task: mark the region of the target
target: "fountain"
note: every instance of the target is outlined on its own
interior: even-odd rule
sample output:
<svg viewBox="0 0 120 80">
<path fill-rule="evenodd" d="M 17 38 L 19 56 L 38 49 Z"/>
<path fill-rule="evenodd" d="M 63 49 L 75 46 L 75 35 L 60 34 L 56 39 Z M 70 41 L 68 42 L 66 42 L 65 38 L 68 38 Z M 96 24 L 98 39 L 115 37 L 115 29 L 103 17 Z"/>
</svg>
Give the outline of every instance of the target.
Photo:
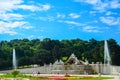
<svg viewBox="0 0 120 80">
<path fill-rule="evenodd" d="M 85 74 L 83 73 L 89 74 L 93 74 L 94 73 L 94 69 L 92 67 L 88 62 L 87 59 L 85 63 L 84 61 L 78 59 L 74 54 L 73 52 L 70 57 L 69 57 L 67 61 L 63 62 L 61 60 L 59 61 L 57 60 L 53 65 L 51 69 L 51 73 L 58 74 L 58 73 L 61 74 L 69 73 L 70 74 Z"/>
<path fill-rule="evenodd" d="M 105 40 L 104 45 L 104 62 L 105 64 L 109 64 L 109 66 L 111 62 L 110 53 L 109 52 L 107 40 Z"/>
<path fill-rule="evenodd" d="M 15 49 L 13 49 L 13 69 L 16 70 L 17 68 L 17 63 L 16 56 Z"/>
<path fill-rule="evenodd" d="M 110 74 L 111 70 L 110 72 L 111 64 L 111 60 L 109 51 L 108 46 L 107 40 L 105 40 L 104 43 L 104 73 L 106 74 Z"/>
</svg>

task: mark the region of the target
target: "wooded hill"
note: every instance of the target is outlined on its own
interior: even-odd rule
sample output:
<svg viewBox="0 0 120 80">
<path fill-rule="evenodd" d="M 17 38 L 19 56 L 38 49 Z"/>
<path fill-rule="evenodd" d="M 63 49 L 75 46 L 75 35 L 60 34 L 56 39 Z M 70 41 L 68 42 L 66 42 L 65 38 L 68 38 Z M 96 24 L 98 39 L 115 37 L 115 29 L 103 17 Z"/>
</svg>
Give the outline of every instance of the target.
<svg viewBox="0 0 120 80">
<path fill-rule="evenodd" d="M 41 41 L 38 39 L 28 40 L 30 39 L 16 39 L 9 41 L 0 41 L 0 68 L 1 70 L 6 69 L 11 69 L 12 67 L 12 52 L 13 48 L 15 48 L 18 62 L 18 66 L 21 66 L 35 64 L 40 64 L 41 66 L 45 64 L 43 63 L 48 64 L 53 63 L 58 59 L 62 59 L 64 61 L 73 53 L 80 59 L 84 61 L 86 58 L 90 63 L 93 62 L 104 62 L 104 41 L 98 41 L 94 39 L 90 39 L 89 41 L 82 40 L 78 38 L 77 39 L 65 40 L 51 40 L 50 38 L 46 38 Z M 120 47 L 114 39 L 109 39 L 108 41 L 110 53 L 110 55 L 112 59 L 112 64 L 115 65 L 120 65 Z"/>
</svg>

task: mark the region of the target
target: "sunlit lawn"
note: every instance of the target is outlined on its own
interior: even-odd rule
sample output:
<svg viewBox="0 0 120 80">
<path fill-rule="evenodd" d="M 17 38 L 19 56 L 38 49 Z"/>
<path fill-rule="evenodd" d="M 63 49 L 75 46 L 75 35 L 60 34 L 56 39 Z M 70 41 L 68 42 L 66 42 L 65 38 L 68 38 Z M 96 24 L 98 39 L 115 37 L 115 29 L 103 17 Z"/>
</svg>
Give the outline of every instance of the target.
<svg viewBox="0 0 120 80">
<path fill-rule="evenodd" d="M 57 78 L 59 79 L 55 78 L 56 79 L 52 78 L 53 79 L 49 78 L 44 78 L 38 77 L 40 78 L 32 78 L 29 80 L 106 80 L 111 78 L 99 78 L 101 79 L 97 78 Z"/>
<path fill-rule="evenodd" d="M 12 74 L 2 74 L 4 75 L 0 75 L 0 80 L 30 80 L 28 79 L 32 77 L 27 75 L 22 74 L 18 74 L 15 78 Z"/>
<path fill-rule="evenodd" d="M 17 75 L 15 80 L 105 80 L 113 78 L 111 77 L 100 77 L 102 78 L 88 76 L 79 76 L 81 77 L 75 76 L 66 77 L 62 76 L 33 76 L 21 74 Z M 0 80 L 13 80 L 14 78 L 14 76 L 10 74 L 3 74 L 5 75 L 0 75 Z"/>
<path fill-rule="evenodd" d="M 88 76 L 84 77 L 57 77 L 59 76 L 55 77 L 56 76 L 52 77 L 31 77 L 31 79 L 29 80 L 103 80 L 112 79 L 112 77 L 100 77 L 102 78 L 94 77 L 86 77 Z"/>
</svg>

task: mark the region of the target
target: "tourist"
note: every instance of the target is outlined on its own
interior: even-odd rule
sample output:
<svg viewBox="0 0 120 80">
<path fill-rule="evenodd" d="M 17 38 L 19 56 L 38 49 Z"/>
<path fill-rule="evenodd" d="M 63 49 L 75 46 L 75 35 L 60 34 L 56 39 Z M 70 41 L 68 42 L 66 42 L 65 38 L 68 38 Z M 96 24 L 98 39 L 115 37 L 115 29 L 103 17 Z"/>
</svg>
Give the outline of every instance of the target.
<svg viewBox="0 0 120 80">
<path fill-rule="evenodd" d="M 34 70 L 32 74 L 34 75 L 32 76 L 35 76 L 36 72 Z"/>
<path fill-rule="evenodd" d="M 66 72 L 65 77 L 69 77 L 71 76 L 67 73 Z"/>
<path fill-rule="evenodd" d="M 39 70 L 37 74 L 39 75 L 40 74 Z"/>
</svg>

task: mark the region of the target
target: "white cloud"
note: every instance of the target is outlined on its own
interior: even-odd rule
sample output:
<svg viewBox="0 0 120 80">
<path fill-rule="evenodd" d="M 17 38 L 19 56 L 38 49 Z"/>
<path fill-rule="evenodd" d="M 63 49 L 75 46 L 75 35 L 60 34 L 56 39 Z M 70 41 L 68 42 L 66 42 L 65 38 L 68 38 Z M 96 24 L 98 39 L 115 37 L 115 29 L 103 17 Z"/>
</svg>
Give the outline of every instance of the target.
<svg viewBox="0 0 120 80">
<path fill-rule="evenodd" d="M 77 22 L 71 21 L 65 21 L 65 23 L 74 25 L 79 26 L 83 25 L 82 24 Z"/>
<path fill-rule="evenodd" d="M 49 16 L 51 15 L 43 17 L 42 16 L 38 18 L 39 20 L 46 21 L 54 21 L 58 19 L 63 19 L 67 16 L 65 14 L 57 13 L 56 16 Z"/>
<path fill-rule="evenodd" d="M 85 3 L 93 4 L 93 5 L 98 3 L 99 2 L 101 1 L 99 0 L 73 0 L 76 2 L 87 2 Z"/>
<path fill-rule="evenodd" d="M 12 12 L 14 10 L 20 9 L 34 11 L 43 11 L 48 10 L 52 7 L 48 4 L 39 4 L 38 6 L 36 5 L 31 5 L 23 4 L 24 2 L 24 0 L 2 0 L 0 3 L 0 11 L 3 12 L 11 11 Z"/>
<path fill-rule="evenodd" d="M 45 11 L 50 9 L 50 5 L 46 4 L 37 6 L 33 5 L 21 5 L 15 6 L 19 9 L 29 10 L 33 12 L 36 11 Z"/>
<path fill-rule="evenodd" d="M 113 14 L 109 11 L 107 12 L 106 13 L 107 16 Z"/>
<path fill-rule="evenodd" d="M 15 28 L 23 26 L 27 23 L 25 22 L 11 22 L 5 25 L 8 25 L 5 27 L 11 28 Z"/>
<path fill-rule="evenodd" d="M 88 32 L 95 33 L 100 32 L 98 28 L 96 27 L 90 26 L 87 26 L 83 27 L 83 29 L 84 32 Z"/>
<path fill-rule="evenodd" d="M 19 14 L 10 13 L 6 13 L 2 12 L 1 14 L 0 12 L 0 19 L 3 20 L 7 21 L 14 20 L 21 20 L 25 17 L 23 15 Z"/>
<path fill-rule="evenodd" d="M 14 28 L 22 26 L 26 24 L 26 22 L 6 22 L 0 21 L 0 27 L 10 28 Z"/>
<path fill-rule="evenodd" d="M 12 35 L 17 34 L 16 30 L 15 32 L 14 29 L 19 28 L 28 29 L 29 28 L 33 28 L 28 26 L 27 27 L 27 23 L 22 21 L 20 22 L 21 21 L 17 22 L 18 21 L 12 22 L 6 22 L 0 21 L 0 34 L 8 34 Z"/>
<path fill-rule="evenodd" d="M 49 17 L 39 17 L 40 20 L 45 21 L 54 21 L 55 19 L 55 17 L 51 16 L 47 16 Z"/>
<path fill-rule="evenodd" d="M 109 3 L 105 2 L 103 3 L 99 3 L 96 5 L 94 5 L 93 9 L 97 10 L 101 12 L 105 12 L 109 7 Z"/>
<path fill-rule="evenodd" d="M 9 31 L 5 31 L 4 34 L 14 35 L 19 34 L 17 32 L 8 30 Z"/>
<path fill-rule="evenodd" d="M 66 20 L 66 21 L 59 20 L 58 22 L 61 22 L 73 25 L 78 26 L 83 26 L 84 24 L 78 22 Z"/>
<path fill-rule="evenodd" d="M 35 35 L 31 35 L 26 38 L 31 39 L 35 37 Z"/>
<path fill-rule="evenodd" d="M 0 34 L 7 34 L 14 35 L 18 33 L 14 31 L 10 28 L 8 28 L 1 26 L 0 26 Z"/>
<path fill-rule="evenodd" d="M 45 11 L 50 9 L 52 7 L 48 4 L 37 4 L 39 3 L 30 4 L 24 3 L 24 0 L 1 0 L 0 3 L 0 34 L 8 34 L 13 35 L 18 33 L 14 30 L 17 28 L 28 29 L 33 28 L 30 24 L 29 26 L 29 22 L 25 21 L 25 15 L 19 13 L 15 13 L 14 10 L 22 10 L 20 9 L 24 10 L 28 10 L 33 12 L 36 11 Z M 49 21 L 51 19 L 50 17 Z"/>
<path fill-rule="evenodd" d="M 89 12 L 90 14 L 95 16 L 97 12 L 98 11 L 91 11 Z"/>
<path fill-rule="evenodd" d="M 26 29 L 30 29 L 35 27 L 31 26 L 30 26 L 26 24 L 25 26 L 21 26 L 21 28 Z"/>
<path fill-rule="evenodd" d="M 100 1 L 102 0 L 73 0 L 76 2 L 84 2 L 90 4 L 95 5 L 102 2 Z"/>
<path fill-rule="evenodd" d="M 4 12 L 11 11 L 15 9 L 16 9 L 16 5 L 18 5 L 24 2 L 22 1 L 24 0 L 4 0 L 0 1 L 0 11 Z"/>
<path fill-rule="evenodd" d="M 102 22 L 108 25 L 119 25 L 120 23 L 120 18 L 110 17 L 100 17 L 101 22 Z"/>
<path fill-rule="evenodd" d="M 75 19 L 80 17 L 81 16 L 75 13 L 70 13 L 69 16 L 74 19 Z"/>
<path fill-rule="evenodd" d="M 52 7 L 48 4 L 39 4 L 35 5 L 31 4 L 32 5 L 28 4 L 30 5 L 26 4 L 24 4 L 24 0 L 3 0 L 1 1 L 0 2 L 0 19 L 3 20 L 8 20 L 6 21 L 13 20 L 21 20 L 25 17 L 23 16 L 25 15 L 14 13 L 14 10 L 19 10 L 20 9 L 32 11 L 32 12 L 37 11 L 45 11 L 50 9 Z"/>
<path fill-rule="evenodd" d="M 112 2 L 111 0 L 110 7 L 113 8 L 120 8 L 120 4 L 119 0 L 113 0 Z"/>
<path fill-rule="evenodd" d="M 57 13 L 57 18 L 65 18 L 67 16 L 64 14 Z"/>
<path fill-rule="evenodd" d="M 108 16 L 113 15 L 117 15 L 117 13 L 109 11 L 107 11 L 106 14 Z"/>
<path fill-rule="evenodd" d="M 45 11 L 50 9 L 52 7 L 48 4 L 44 4 L 46 5 L 42 5 L 41 10 L 40 8 L 41 12 L 43 10 L 45 10 Z"/>
<path fill-rule="evenodd" d="M 15 7 L 19 8 L 17 9 L 29 10 L 35 12 L 33 11 L 39 10 L 39 7 L 34 5 L 19 5 Z"/>
<path fill-rule="evenodd" d="M 101 12 L 104 12 L 108 10 L 109 9 L 115 9 L 120 8 L 120 4 L 119 0 L 109 0 L 111 1 L 107 0 L 103 0 L 105 1 L 99 0 L 73 0 L 76 2 L 81 2 L 82 3 L 83 2 L 89 4 L 90 4 L 94 7 L 92 8 Z"/>
<path fill-rule="evenodd" d="M 107 4 L 102 2 L 101 0 L 73 0 L 76 2 L 83 2 L 89 4 L 91 4 L 93 7 L 93 9 L 98 10 L 102 12 L 104 11 L 107 6 Z"/>
<path fill-rule="evenodd" d="M 44 36 L 40 35 L 39 36 L 35 35 L 31 35 L 26 38 L 31 39 L 35 39 L 36 38 L 42 40 L 40 39 L 44 39 Z"/>
</svg>

